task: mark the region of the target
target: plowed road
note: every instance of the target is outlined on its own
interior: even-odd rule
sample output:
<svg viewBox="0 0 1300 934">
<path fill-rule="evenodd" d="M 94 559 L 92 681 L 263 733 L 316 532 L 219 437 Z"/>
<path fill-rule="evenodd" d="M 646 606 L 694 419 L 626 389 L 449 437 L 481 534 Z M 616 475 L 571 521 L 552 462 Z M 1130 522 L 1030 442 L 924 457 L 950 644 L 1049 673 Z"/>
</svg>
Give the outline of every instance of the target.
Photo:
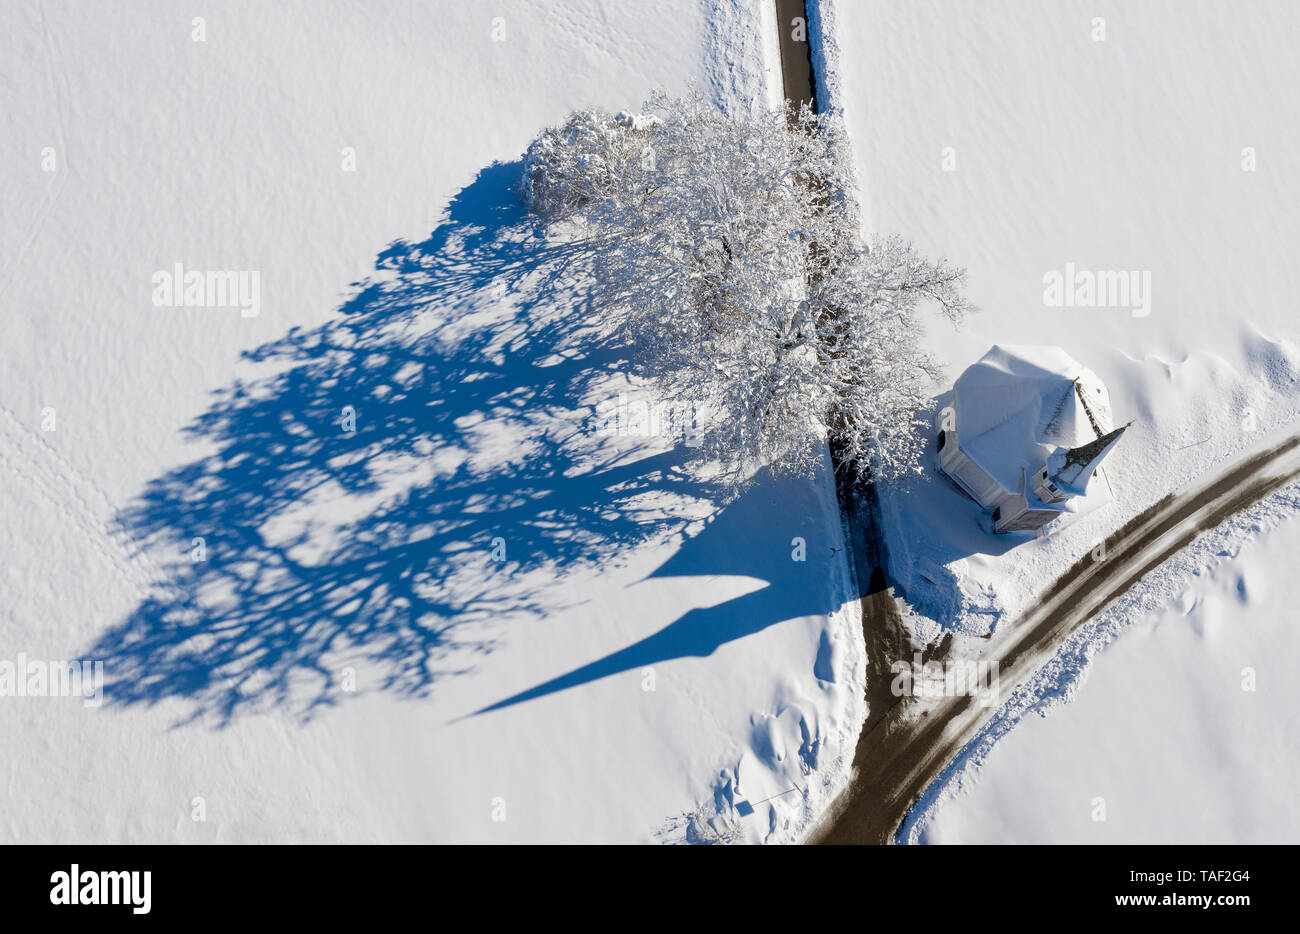
<svg viewBox="0 0 1300 934">
<path fill-rule="evenodd" d="M 1213 477 L 1157 502 L 1107 539 L 1104 547 L 1084 557 L 1046 591 L 1038 605 L 1011 629 L 1000 647 L 990 647 L 1003 685 L 1019 685 L 1029 678 L 1067 637 L 1145 575 L 1205 532 L 1300 476 L 1300 437 L 1299 433 L 1278 444 L 1246 456 Z M 848 787 L 809 837 L 809 843 L 889 843 L 915 801 L 966 743 L 970 742 L 996 711 L 996 706 L 982 706 L 975 697 L 962 696 L 944 699 L 924 717 L 911 717 L 906 704 L 898 704 L 866 725 L 855 750 L 854 773 Z M 896 611 L 888 594 L 879 589 L 862 598 L 863 628 L 889 626 L 885 616 Z M 868 669 L 868 695 L 881 696 L 871 683 L 872 670 L 881 671 L 879 663 Z"/>
<path fill-rule="evenodd" d="M 855 488 L 845 480 L 849 472 L 837 470 L 839 497 L 855 575 L 858 581 L 867 654 L 868 718 L 856 745 L 851 783 L 809 836 L 809 843 L 889 843 L 916 800 L 957 753 L 978 734 L 997 709 L 968 696 L 948 698 L 921 716 L 889 694 L 890 664 L 897 659 L 909 660 L 913 647 L 894 598 L 886 589 L 884 546 L 874 522 L 874 490 Z M 1049 587 L 1034 610 L 989 645 L 989 659 L 997 659 L 1000 683 L 1013 686 L 1023 683 L 1053 654 L 1067 636 L 1132 587 L 1145 574 L 1188 545 L 1197 535 L 1243 510 L 1300 475 L 1300 433 L 1279 444 L 1251 454 L 1191 489 L 1165 498 L 1136 517 Z M 816 107 L 815 75 L 804 34 L 812 32 L 803 0 L 775 0 L 784 92 L 787 99 Z M 838 469 L 842 459 L 831 449 Z"/>
</svg>

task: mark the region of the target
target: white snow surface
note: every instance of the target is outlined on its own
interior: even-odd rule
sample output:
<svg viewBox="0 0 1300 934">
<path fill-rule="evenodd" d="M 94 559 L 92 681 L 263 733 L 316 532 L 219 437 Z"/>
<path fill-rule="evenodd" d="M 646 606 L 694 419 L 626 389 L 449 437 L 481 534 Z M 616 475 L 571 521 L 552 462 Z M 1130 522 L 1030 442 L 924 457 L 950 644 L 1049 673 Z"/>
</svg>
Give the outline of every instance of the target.
<svg viewBox="0 0 1300 934">
<path fill-rule="evenodd" d="M 1300 809 L 1291 779 L 1300 767 L 1300 685 L 1291 673 L 1300 648 L 1290 588 L 1300 536 L 1300 522 L 1291 517 L 1298 492 L 1293 488 L 1273 498 L 1215 537 L 1214 555 L 1183 555 L 1179 570 L 1191 579 L 1167 573 L 1148 586 L 1162 598 L 1103 652 L 1100 628 L 1070 647 L 1063 663 L 1073 674 L 1067 705 L 1043 703 L 996 744 L 983 746 L 979 781 L 960 783 L 961 791 L 936 800 L 913 823 L 912 837 L 926 843 L 1293 843 L 1300 828 Z M 1085 669 L 1073 656 L 1082 651 L 1095 656 Z"/>
<path fill-rule="evenodd" d="M 909 236 L 923 251 L 969 268 L 969 297 L 983 309 L 958 330 L 934 320 L 926 343 L 954 377 L 996 343 L 1057 344 L 1105 382 L 1116 422 L 1136 421 L 1105 462 L 1116 500 L 1046 539 L 995 539 L 980 526 L 977 506 L 931 470 L 919 482 L 884 493 L 893 575 L 915 612 L 912 623 L 927 641 L 945 630 L 979 636 L 1026 611 L 1039 591 L 1128 518 L 1263 441 L 1293 433 L 1300 404 L 1300 320 L 1295 313 L 1300 190 L 1300 127 L 1288 109 L 1300 92 L 1300 6 L 1280 0 L 1156 2 L 993 0 L 978 3 L 937 0 L 815 1 L 823 104 L 844 114 L 853 143 L 865 225 L 873 233 Z M 1291 638 L 1274 614 L 1289 545 L 1266 543 L 1237 570 L 1213 569 L 1297 509 L 1294 491 L 1275 495 L 1168 561 L 1082 631 L 1010 702 L 925 797 L 901 835 L 910 841 L 1294 840 L 1300 825 L 1281 788 L 1295 766 L 1279 738 L 1294 730 L 1294 694 L 1282 686 L 1270 660 L 1295 657 Z M 1052 286 L 1083 271 L 1096 283 L 1112 272 L 1145 291 L 1144 301 L 1056 301 Z M 1144 619 L 1072 706 L 1009 732 L 1029 710 L 1044 712 L 1071 698 L 1097 652 Z M 1255 695 L 1240 692 L 1240 668 L 1273 671 Z M 1090 820 L 1093 797 L 1107 798 L 1108 822 Z M 971 778 L 988 761 L 988 788 Z M 951 382 L 934 386 L 937 410 Z"/>
<path fill-rule="evenodd" d="M 862 711 L 862 639 L 847 590 L 841 529 L 826 471 L 811 483 L 760 479 L 739 501 L 725 502 L 660 439 L 595 437 L 590 414 L 597 400 L 630 387 L 607 356 L 562 242 L 537 235 L 511 194 L 517 159 L 535 133 L 582 106 L 634 111 L 655 86 L 678 92 L 693 80 L 727 106 L 765 97 L 774 71 L 768 4 L 747 0 L 502 3 L 228 3 L 195 12 L 164 3 L 16 3 L 0 8 L 2 306 L 6 333 L 0 347 L 1 660 L 105 658 L 108 689 L 100 709 L 66 697 L 0 697 L 4 842 L 793 840 L 844 781 Z M 150 277 L 178 263 L 189 269 L 258 271 L 261 310 L 155 307 Z"/>
<path fill-rule="evenodd" d="M 1081 2 L 893 0 L 853 3 L 818 0 L 820 18 L 830 22 L 828 95 L 845 117 L 853 145 L 865 224 L 873 233 L 906 235 L 930 256 L 944 256 L 969 270 L 968 296 L 982 309 L 957 330 L 937 319 L 928 326 L 927 346 L 948 369 L 949 380 L 934 387 L 937 400 L 961 371 L 995 344 L 1054 344 L 1098 375 L 1109 391 L 1116 423 L 1136 421 L 1105 463 L 1116 503 L 1043 540 L 1010 542 L 971 532 L 979 509 L 929 471 L 926 479 L 883 497 L 895 544 L 890 570 L 916 605 L 945 628 L 984 632 L 986 620 L 1017 616 L 1040 589 L 1125 519 L 1294 419 L 1300 406 L 1300 319 L 1294 313 L 1300 270 L 1290 259 L 1300 238 L 1300 217 L 1286 206 L 1300 202 L 1300 127 L 1285 103 L 1300 94 L 1300 62 L 1291 51 L 1300 29 L 1300 7 L 1287 2 Z M 1149 275 L 1148 309 L 1047 305 L 1048 277 L 1065 271 Z M 915 570 L 929 562 L 947 566 L 961 591 L 956 612 L 940 610 L 952 579 L 936 588 Z"/>
<path fill-rule="evenodd" d="M 1108 398 L 1097 377 L 1055 347 L 996 346 L 959 375 L 954 387 L 956 425 L 960 447 L 1007 491 L 1015 491 L 1023 478 L 1025 483 L 1058 446 L 1073 448 L 1099 437 L 1087 418 L 1090 410 L 1103 434 L 1112 429 Z M 1085 411 L 1073 381 L 1079 380 L 1090 408 Z"/>
</svg>

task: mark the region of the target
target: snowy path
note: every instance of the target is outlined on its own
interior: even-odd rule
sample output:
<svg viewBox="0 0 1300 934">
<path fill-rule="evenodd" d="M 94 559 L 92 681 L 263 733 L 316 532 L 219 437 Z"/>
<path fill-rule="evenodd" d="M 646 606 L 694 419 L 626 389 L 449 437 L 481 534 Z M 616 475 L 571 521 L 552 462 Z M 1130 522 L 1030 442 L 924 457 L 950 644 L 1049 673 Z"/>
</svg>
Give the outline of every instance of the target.
<svg viewBox="0 0 1300 934">
<path fill-rule="evenodd" d="M 1161 500 L 1109 537 L 1102 548 L 1084 558 L 1048 589 L 1039 605 L 1007 633 L 1001 646 L 994 646 L 991 653 L 998 661 L 1002 683 L 1013 687 L 1025 682 L 1071 633 L 1196 538 L 1300 476 L 1300 432 L 1262 450 L 1258 450 L 1191 488 Z M 822 843 L 888 843 L 918 797 L 968 741 L 974 738 L 997 710 L 996 705 L 982 706 L 971 695 L 946 699 L 920 717 L 914 717 L 908 705 L 897 707 L 860 737 L 854 763 L 855 778 L 813 839 Z"/>
</svg>

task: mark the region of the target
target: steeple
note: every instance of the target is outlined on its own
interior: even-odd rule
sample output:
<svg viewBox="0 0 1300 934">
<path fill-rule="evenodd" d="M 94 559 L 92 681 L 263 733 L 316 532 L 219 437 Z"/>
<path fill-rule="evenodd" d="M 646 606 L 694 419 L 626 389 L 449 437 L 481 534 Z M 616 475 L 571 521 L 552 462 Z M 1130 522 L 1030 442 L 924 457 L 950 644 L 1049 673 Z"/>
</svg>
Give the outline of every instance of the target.
<svg viewBox="0 0 1300 934">
<path fill-rule="evenodd" d="M 1072 492 L 1083 493 L 1096 468 L 1117 442 L 1132 422 L 1131 422 L 1076 448 L 1068 449 L 1060 448 L 1048 458 L 1047 467 L 1048 479 L 1058 487 Z"/>
</svg>

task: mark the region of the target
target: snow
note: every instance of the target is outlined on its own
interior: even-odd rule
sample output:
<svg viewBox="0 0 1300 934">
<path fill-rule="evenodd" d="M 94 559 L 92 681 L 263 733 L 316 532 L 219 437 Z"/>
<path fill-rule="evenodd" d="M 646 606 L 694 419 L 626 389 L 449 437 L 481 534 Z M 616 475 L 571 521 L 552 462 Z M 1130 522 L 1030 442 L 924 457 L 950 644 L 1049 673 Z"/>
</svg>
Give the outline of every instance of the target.
<svg viewBox="0 0 1300 934">
<path fill-rule="evenodd" d="M 1131 629 L 1093 660 L 1067 704 L 1025 719 L 987 754 L 978 780 L 933 808 L 918 839 L 932 843 L 1286 843 L 1294 840 L 1300 817 L 1292 779 L 1300 765 L 1300 749 L 1293 740 L 1300 726 L 1300 685 L 1292 675 L 1291 662 L 1300 652 L 1300 636 L 1292 622 L 1289 584 L 1300 539 L 1300 523 L 1292 519 L 1271 531 L 1259 529 L 1237 537 L 1237 546 L 1185 585 L 1168 591 L 1165 605 L 1133 623 Z"/>
<path fill-rule="evenodd" d="M 996 346 L 964 371 L 954 384 L 956 425 L 961 449 L 1008 491 L 1014 492 L 1021 480 L 1022 469 L 1027 477 L 1041 468 L 1056 446 L 1075 447 L 1097 438 L 1077 394 L 1074 381 L 1078 379 L 1104 434 L 1111 429 L 1108 397 L 1098 379 L 1056 347 Z"/>
<path fill-rule="evenodd" d="M 1136 422 L 1105 462 L 1117 502 L 1046 539 L 1019 544 L 1008 554 L 992 539 L 958 555 L 927 532 L 934 498 L 964 508 L 927 483 L 884 498 L 898 547 L 890 571 L 921 604 L 939 597 L 911 570 L 927 551 L 955 570 L 967 611 L 986 605 L 981 595 L 994 590 L 997 618 L 1015 617 L 1039 588 L 1127 518 L 1293 419 L 1300 407 L 1300 339 L 1293 307 L 1300 271 L 1288 258 L 1300 235 L 1300 218 L 1282 207 L 1300 196 L 1300 175 L 1288 169 L 1289 153 L 1300 151 L 1300 131 L 1283 104 L 1300 92 L 1300 67 L 1290 49 L 1300 10 L 1285 3 L 1249 2 L 1226 18 L 1217 4 L 1034 3 L 1029 0 L 1000 0 L 980 5 L 931 2 L 822 3 L 821 16 L 832 23 L 830 92 L 852 135 L 866 226 L 874 232 L 907 235 L 926 253 L 969 268 L 969 297 L 982 309 L 956 331 L 937 316 L 928 329 L 928 346 L 954 377 L 996 344 L 1057 344 L 1096 373 L 1108 389 L 1117 419 Z M 1044 302 L 1054 277 L 1111 271 L 1150 273 L 1147 314 L 1134 307 L 1058 307 Z M 1105 41 L 1093 41 L 1095 17 L 1105 19 Z M 1246 147 L 1256 151 L 1255 171 L 1244 171 Z M 935 385 L 936 399 L 952 384 Z"/>
<path fill-rule="evenodd" d="M 794 841 L 844 783 L 863 710 L 863 647 L 826 463 L 811 483 L 760 477 L 739 499 L 727 500 L 669 439 L 595 431 L 594 412 L 623 393 L 653 403 L 653 388 L 629 381 L 584 298 L 584 265 L 563 238 L 540 236 L 509 193 L 528 141 L 578 108 L 634 113 L 655 86 L 679 94 L 692 81 L 727 108 L 773 100 L 778 83 L 773 6 L 761 0 L 457 4 L 229 3 L 199 14 L 160 3 L 50 2 L 0 9 L 0 85 L 6 96 L 0 227 L 0 481 L 3 662 L 102 658 L 107 681 L 102 707 L 71 697 L 0 696 L 4 842 L 483 842 Z M 988 536 L 973 502 L 935 475 L 882 496 L 894 572 L 923 643 L 943 628 L 978 636 L 1024 610 L 1041 587 L 1128 517 L 1293 421 L 1298 409 L 1297 285 L 1300 127 L 1286 109 L 1300 90 L 1299 8 L 1282 2 L 1121 4 L 1112 0 L 818 3 L 809 16 L 823 104 L 847 116 L 867 226 L 971 269 L 970 295 L 984 310 L 959 331 L 933 321 L 928 345 L 955 376 L 996 344 L 1055 344 L 1095 372 L 1131 429 L 1106 462 L 1117 501 L 1041 541 Z M 1282 601 L 1300 501 L 1292 488 L 1212 531 L 1109 608 L 1009 702 L 920 804 L 905 839 L 1283 839 L 1298 823 L 1282 782 L 1294 771 L 1295 690 L 1278 666 L 1296 654 Z M 256 274 L 257 301 L 210 307 L 154 303 L 154 273 L 182 269 Z M 1239 690 L 1244 667 L 1258 672 L 1259 691 Z"/>
<path fill-rule="evenodd" d="M 1027 342 L 1057 345 L 1098 374 L 1119 421 L 1136 420 L 1105 462 L 1116 501 L 1052 535 L 1031 541 L 998 539 L 978 527 L 978 507 L 928 469 L 926 477 L 882 495 L 893 579 L 915 613 L 910 622 L 925 642 L 946 630 L 978 637 L 1030 609 L 1038 592 L 1134 514 L 1271 438 L 1290 434 L 1300 407 L 1300 322 L 1293 312 L 1300 271 L 1290 259 L 1300 236 L 1300 176 L 1292 165 L 1300 134 L 1286 104 L 1300 93 L 1300 63 L 1294 55 L 1300 8 L 1283 2 L 1210 3 L 998 0 L 982 3 L 818 0 L 815 20 L 829 31 L 816 51 L 825 105 L 842 112 L 852 138 L 865 224 L 874 233 L 897 233 L 969 270 L 969 296 L 982 310 L 957 331 L 935 316 L 926 345 L 956 376 L 994 345 Z M 1117 698 L 1079 711 L 1060 707 L 1026 739 L 1011 731 L 1027 710 L 1049 708 L 1067 698 L 1098 652 L 1133 620 L 1157 614 L 1217 562 L 1215 547 L 1242 549 L 1245 540 L 1295 511 L 1294 495 L 1279 496 L 1205 538 L 1139 584 L 1068 645 L 931 790 L 903 836 L 916 841 L 941 805 L 931 840 L 1254 839 L 1268 809 L 1294 837 L 1294 809 L 1269 792 L 1261 808 L 1223 799 L 1229 781 L 1256 782 L 1258 748 L 1225 739 L 1219 718 L 1189 726 L 1174 697 L 1196 710 L 1240 711 L 1224 699 L 1226 668 L 1265 642 L 1134 640 L 1114 665 L 1140 683 L 1105 682 Z M 1273 737 L 1295 699 L 1283 691 L 1260 692 L 1256 738 Z M 1216 600 L 1220 634 L 1255 627 L 1262 606 L 1232 601 L 1230 593 Z M 1179 835 L 1173 828 L 1200 794 L 1214 805 Z M 1093 825 L 1089 800 L 1110 790 L 1111 824 Z M 1169 731 L 1148 755 L 1137 748 L 1160 723 Z M 1167 667 L 1172 679 L 1158 698 L 1144 686 Z M 1142 764 L 1135 778 L 1119 777 L 1126 756 Z M 1001 741 L 1011 749 L 998 767 L 989 751 Z M 951 382 L 934 385 L 935 416 Z M 989 761 L 989 792 L 973 777 Z M 1181 753 L 1174 738 L 1195 736 L 1191 750 Z M 950 800 L 955 788 L 974 785 L 976 793 Z"/>
<path fill-rule="evenodd" d="M 1103 424 L 1103 433 L 1109 430 L 1109 405 L 1104 388 L 1092 373 L 1084 368 L 1057 347 L 1033 347 L 1004 345 L 995 347 L 964 371 L 955 383 L 956 409 L 962 431 L 974 443 L 985 433 L 1010 420 L 1028 413 L 1030 433 L 1047 441 L 1073 447 L 1094 439 L 1096 434 L 1074 388 L 1075 380 L 1080 380 L 1086 387 L 1085 395 L 1092 412 Z"/>
<path fill-rule="evenodd" d="M 67 697 L 0 697 L 8 804 L 0 821 L 5 842 L 634 841 L 710 838 L 792 840 L 844 780 L 862 710 L 862 647 L 826 465 L 811 483 L 760 478 L 741 499 L 726 501 L 662 439 L 597 434 L 591 414 L 602 400 L 650 389 L 629 385 L 582 302 L 583 271 L 563 242 L 539 237 L 510 192 L 528 141 L 578 107 L 635 110 L 654 86 L 678 93 L 692 80 L 726 104 L 768 94 L 767 4 L 740 1 L 612 6 L 579 0 L 542 4 L 229 3 L 197 15 L 162 4 L 9 4 L 0 13 L 0 81 L 8 100 L 0 150 L 6 339 L 0 346 L 0 548 L 5 586 L 0 660 L 104 657 L 107 684 L 102 708 Z M 260 310 L 155 306 L 151 276 L 174 267 L 259 273 Z"/>
</svg>

